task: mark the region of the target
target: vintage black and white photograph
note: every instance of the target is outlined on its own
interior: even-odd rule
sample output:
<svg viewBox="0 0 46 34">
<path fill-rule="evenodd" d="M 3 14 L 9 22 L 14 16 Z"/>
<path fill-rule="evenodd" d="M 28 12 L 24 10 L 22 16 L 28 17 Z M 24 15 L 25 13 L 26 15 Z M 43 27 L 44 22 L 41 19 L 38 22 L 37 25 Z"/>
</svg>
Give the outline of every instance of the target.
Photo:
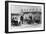
<svg viewBox="0 0 46 34">
<path fill-rule="evenodd" d="M 19 3 L 13 2 L 9 2 L 8 5 L 8 31 L 10 32 L 23 31 L 30 31 L 34 30 L 32 31 L 39 30 L 44 30 L 44 5 L 42 4 L 38 4 L 26 3 Z"/>
</svg>

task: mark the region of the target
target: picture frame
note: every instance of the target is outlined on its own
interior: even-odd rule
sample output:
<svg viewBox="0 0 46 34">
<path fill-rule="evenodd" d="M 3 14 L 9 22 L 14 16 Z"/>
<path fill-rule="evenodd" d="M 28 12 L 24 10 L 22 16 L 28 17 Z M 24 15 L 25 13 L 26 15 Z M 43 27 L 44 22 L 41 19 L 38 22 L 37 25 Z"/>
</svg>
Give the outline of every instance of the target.
<svg viewBox="0 0 46 34">
<path fill-rule="evenodd" d="M 22 1 L 5 1 L 5 33 L 38 32 L 38 31 L 45 31 L 45 3 L 40 3 L 40 2 L 25 2 L 24 1 L 22 2 Z M 26 15 L 30 15 L 30 11 L 31 11 L 31 16 L 33 14 L 34 17 L 34 13 L 36 15 L 36 14 L 40 14 L 41 17 L 40 19 L 42 19 L 40 20 L 41 23 L 40 23 L 41 24 L 41 27 L 40 26 L 39 27 L 38 26 L 37 27 L 35 25 L 38 25 L 38 24 L 35 24 L 34 26 L 32 25 L 31 27 L 33 28 L 31 28 L 28 26 L 25 28 L 25 26 L 27 23 L 31 25 L 30 23 L 28 23 L 27 21 L 29 21 L 28 18 L 27 21 L 25 21 L 25 17 Z M 17 26 L 15 25 L 16 24 L 16 22 L 18 23 L 18 21 L 15 22 L 15 24 L 14 23 L 11 25 L 11 23 L 13 22 L 12 18 L 14 19 L 13 17 L 16 17 L 16 15 L 19 15 L 19 16 L 17 16 L 18 17 L 21 15 L 22 16 L 24 14 L 23 19 L 21 19 L 20 23 L 21 23 L 20 26 L 19 26 L 19 24 Z M 15 20 L 19 19 L 19 18 L 15 18 Z M 22 23 L 21 22 L 23 22 L 23 24 L 25 24 L 25 25 L 22 25 Z M 35 8 L 39 8 L 39 9 L 35 9 Z M 20 28 L 21 25 L 23 26 Z M 19 11 L 21 11 L 21 12 L 19 12 Z M 34 8 L 34 11 L 33 8 Z M 22 14 L 19 14 L 22 13 Z M 22 9 L 20 10 L 20 9 Z M 35 11 L 37 11 L 35 12 Z M 25 14 L 27 14 L 25 15 Z M 37 19 L 37 17 L 36 18 Z M 31 22 L 31 20 L 30 21 Z M 26 24 L 25 23 L 26 22 Z M 35 23 L 33 22 L 33 23 Z M 18 11 L 18 12 L 17 12 Z M 22 11 L 23 11 L 23 12 Z M 29 12 L 28 11 L 29 11 Z M 39 11 L 40 11 L 40 12 Z M 14 15 L 15 15 L 15 16 Z M 27 18 L 27 17 L 26 17 Z M 39 18 L 38 18 L 39 19 Z M 35 27 L 34 26 L 35 26 Z M 18 28 L 19 27 L 19 28 Z M 35 27 L 36 27 L 36 28 Z M 18 29 L 17 28 L 18 28 Z M 30 29 L 29 28 L 30 28 Z"/>
</svg>

